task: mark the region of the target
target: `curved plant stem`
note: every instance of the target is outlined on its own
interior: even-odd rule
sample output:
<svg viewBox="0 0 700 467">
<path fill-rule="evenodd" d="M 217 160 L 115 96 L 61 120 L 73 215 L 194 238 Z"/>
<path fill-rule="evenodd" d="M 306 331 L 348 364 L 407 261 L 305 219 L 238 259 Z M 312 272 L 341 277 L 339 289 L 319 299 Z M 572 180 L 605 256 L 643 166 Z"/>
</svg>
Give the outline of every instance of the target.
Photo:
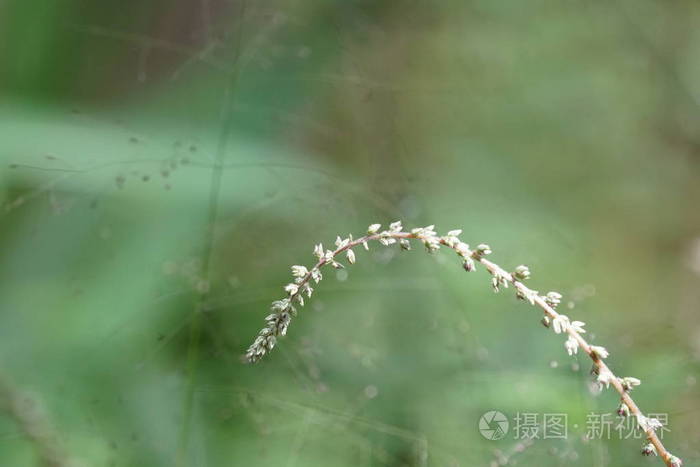
<svg viewBox="0 0 700 467">
<path fill-rule="evenodd" d="M 578 342 L 581 348 L 590 358 L 593 362 L 597 374 L 611 374 L 610 383 L 620 395 L 622 402 L 629 408 L 629 412 L 637 418 L 644 417 L 641 411 L 630 395 L 628 391 L 623 385 L 620 378 L 614 376 L 614 374 L 600 356 L 592 349 L 590 344 L 573 327 L 569 326 L 565 331 Z M 527 296 L 533 296 L 534 303 L 546 313 L 550 318 L 556 319 L 560 314 L 540 296 L 536 294 L 532 294 L 532 291 L 521 282 L 513 278 L 512 274 L 505 271 L 499 266 L 494 263 L 481 257 L 478 261 L 482 264 L 492 273 L 495 271 L 505 276 L 510 283 L 514 284 L 517 289 Z M 672 455 L 668 452 L 652 427 L 644 426 L 639 426 L 644 430 L 647 440 L 653 444 L 658 454 L 668 466 L 675 466 L 671 462 Z"/>
<path fill-rule="evenodd" d="M 638 426 L 643 430 L 649 444 L 644 447 L 642 452 L 647 455 L 656 454 L 670 467 L 679 467 L 683 462 L 667 450 L 655 432 L 660 426 L 659 421 L 645 417 L 630 395 L 631 388 L 641 383 L 633 377 L 620 378 L 613 373 L 604 361 L 609 354 L 603 347 L 592 345 L 582 336 L 584 323 L 576 321 L 569 322 L 568 318 L 555 310 L 561 296 L 556 291 L 541 297 L 537 291 L 528 288 L 523 282 L 530 276 L 526 266 L 520 266 L 511 273 L 484 257 L 492 252 L 487 245 L 480 245 L 474 250 L 457 238 L 461 231 L 453 231 L 444 236 L 438 236 L 433 230 L 433 226 L 415 229 L 410 232 L 403 231 L 400 221 L 392 224 L 389 230 L 378 232 L 379 225 L 370 226 L 369 234 L 356 239 L 338 237 L 335 250 L 323 251 L 322 245 L 316 246 L 315 253 L 320 260 L 309 270 L 302 266 L 293 266 L 295 282 L 284 288 L 289 293 L 287 298 L 273 303 L 273 313 L 266 318 L 267 323 L 247 352 L 246 357 L 249 362 L 257 362 L 274 347 L 277 337 L 284 336 L 292 317 L 296 314 L 295 303 L 303 305 L 303 292 L 310 297 L 313 290 L 310 285 L 311 281 L 320 282 L 320 268 L 328 264 L 336 268 L 344 267 L 335 258 L 345 252 L 350 263 L 356 262 L 352 249 L 361 245 L 367 248 L 367 242 L 376 241 L 389 245 L 398 242 L 402 249 L 410 249 L 409 240 L 420 240 L 431 253 L 443 246 L 453 249 L 464 261 L 464 270 L 471 271 L 475 269 L 475 263 L 480 263 L 491 274 L 493 287 L 497 292 L 500 287 L 507 288 L 509 284 L 515 288 L 517 297 L 544 311 L 543 323 L 548 328 L 551 323 L 556 333 L 565 332 L 568 336 L 566 347 L 571 355 L 581 348 L 593 362 L 592 373 L 596 375 L 599 383 L 607 387 L 611 384 L 621 397 L 620 415 L 636 417 Z"/>
</svg>

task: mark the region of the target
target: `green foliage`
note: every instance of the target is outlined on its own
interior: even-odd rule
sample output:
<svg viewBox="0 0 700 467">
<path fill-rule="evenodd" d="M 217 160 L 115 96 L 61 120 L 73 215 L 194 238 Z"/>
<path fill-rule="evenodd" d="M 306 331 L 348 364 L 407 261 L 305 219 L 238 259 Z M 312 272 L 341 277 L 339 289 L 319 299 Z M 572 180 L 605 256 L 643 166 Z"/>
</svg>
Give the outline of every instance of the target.
<svg viewBox="0 0 700 467">
<path fill-rule="evenodd" d="M 587 356 L 566 356 L 559 339 L 546 332 L 515 298 L 492 297 L 486 277 L 468 276 L 442 255 L 399 255 L 399 249 L 356 250 L 358 262 L 350 271 L 332 270 L 270 359 L 251 367 L 240 359 L 288 278 L 290 264 L 311 264 L 314 243 L 331 245 L 338 232 L 359 232 L 371 221 L 462 228 L 465 241 L 492 245 L 504 265 L 528 264 L 534 289 L 562 291 L 560 308 L 588 325 L 593 344 L 603 343 L 612 354 L 615 373 L 638 376 L 644 385 L 633 393 L 645 410 L 669 414 L 668 446 L 691 466 L 697 462 L 698 293 L 698 139 L 698 5 L 694 2 L 616 2 L 593 5 L 570 2 L 250 2 L 232 1 L 30 2 L 11 0 L 0 5 L 0 374 L 51 428 L 62 454 L 90 465 L 145 466 L 485 465 L 511 455 L 508 465 L 640 465 L 639 440 L 584 440 L 587 413 L 614 413 L 620 401 L 611 393 L 590 396 Z M 517 440 L 486 441 L 477 430 L 480 415 L 494 408 L 512 417 L 521 412 L 569 414 L 568 440 L 539 440 L 519 453 Z M 32 437 L 3 400 L 1 465 L 35 465 L 45 436 Z"/>
</svg>

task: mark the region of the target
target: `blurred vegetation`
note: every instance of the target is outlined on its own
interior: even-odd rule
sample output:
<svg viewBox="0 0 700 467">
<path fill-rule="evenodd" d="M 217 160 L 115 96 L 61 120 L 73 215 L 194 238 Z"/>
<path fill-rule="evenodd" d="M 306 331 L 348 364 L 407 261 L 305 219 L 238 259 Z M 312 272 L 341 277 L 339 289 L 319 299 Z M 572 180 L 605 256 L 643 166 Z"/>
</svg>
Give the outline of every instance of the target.
<svg viewBox="0 0 700 467">
<path fill-rule="evenodd" d="M 336 234 L 362 233 L 368 224 L 402 219 L 407 226 L 435 224 L 440 232 L 462 227 L 467 243 L 489 242 L 502 266 L 530 265 L 534 289 L 562 291 L 569 315 L 587 322 L 593 341 L 610 349 L 612 369 L 644 381 L 634 395 L 645 411 L 669 413 L 668 448 L 692 466 L 699 463 L 700 255 L 700 4 L 692 1 L 504 2 L 158 0 L 110 2 L 0 1 L 0 387 L 0 465 L 21 466 L 73 459 L 86 466 L 303 466 L 640 465 L 639 440 L 585 440 L 587 414 L 613 411 L 618 404 L 613 392 L 591 395 L 586 357 L 567 358 L 561 339 L 544 332 L 534 311 L 506 293 L 493 296 L 484 270 L 467 276 L 450 254 L 399 253 L 376 245 L 346 272 L 329 273 L 277 349 L 261 364 L 247 367 L 239 359 L 262 324 L 270 301 L 281 298 L 291 264 L 311 264 L 314 243 L 331 244 Z M 476 427 L 487 410 L 568 414 L 569 438 L 540 440 L 520 453 L 511 433 L 501 441 L 484 440 Z"/>
</svg>

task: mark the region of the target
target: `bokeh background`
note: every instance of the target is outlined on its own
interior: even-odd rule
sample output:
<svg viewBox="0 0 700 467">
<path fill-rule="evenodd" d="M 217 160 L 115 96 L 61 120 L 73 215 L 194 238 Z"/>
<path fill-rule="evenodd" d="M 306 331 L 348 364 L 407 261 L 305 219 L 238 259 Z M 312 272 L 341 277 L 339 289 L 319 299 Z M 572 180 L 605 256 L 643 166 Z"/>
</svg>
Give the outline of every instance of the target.
<svg viewBox="0 0 700 467">
<path fill-rule="evenodd" d="M 240 358 L 261 326 L 271 301 L 282 297 L 292 264 L 313 264 L 312 245 L 399 219 L 407 226 L 435 225 L 440 232 L 462 227 L 465 242 L 491 244 L 494 260 L 507 268 L 529 264 L 533 289 L 561 291 L 568 316 L 587 322 L 591 340 L 610 349 L 612 370 L 643 380 L 635 398 L 646 412 L 668 413 L 667 446 L 690 465 L 700 465 L 700 317 L 700 3 L 616 0 L 610 2 L 133 0 L 116 2 L 3 0 L 0 7 L 0 464 L 6 466 L 414 466 L 535 465 L 630 466 L 662 464 L 639 456 L 640 439 L 586 439 L 587 415 L 614 412 L 618 401 L 612 390 L 597 395 L 590 389 L 587 358 L 566 356 L 561 337 L 542 329 L 538 313 L 506 292 L 494 295 L 483 269 L 467 276 L 454 256 L 371 246 L 348 271 L 330 271 L 274 352 L 259 365 L 244 365 Z M 512 424 L 517 413 L 562 413 L 568 416 L 568 439 L 516 440 Z M 485 440 L 477 428 L 480 415 L 496 409 L 510 417 L 511 431 L 500 441 Z"/>
</svg>

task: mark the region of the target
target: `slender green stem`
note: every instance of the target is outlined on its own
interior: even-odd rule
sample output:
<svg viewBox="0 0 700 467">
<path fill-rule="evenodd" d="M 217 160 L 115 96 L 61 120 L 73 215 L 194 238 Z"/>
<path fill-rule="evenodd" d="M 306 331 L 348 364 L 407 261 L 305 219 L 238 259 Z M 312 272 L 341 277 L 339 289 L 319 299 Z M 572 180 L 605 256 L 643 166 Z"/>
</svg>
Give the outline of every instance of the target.
<svg viewBox="0 0 700 467">
<path fill-rule="evenodd" d="M 225 158 L 229 138 L 233 123 L 233 91 L 240 71 L 239 60 L 241 52 L 243 21 L 245 14 L 245 1 L 241 5 L 240 20 L 238 24 L 238 35 L 234 57 L 234 64 L 225 87 L 220 113 L 222 120 L 222 125 L 218 141 L 215 164 L 212 168 L 208 207 L 207 226 L 208 230 L 202 252 L 203 274 L 203 280 L 206 285 L 205 291 L 200 293 L 196 302 L 190 322 L 187 365 L 187 386 L 184 403 L 183 418 L 178 447 L 177 462 L 179 466 L 184 467 L 187 463 L 196 385 L 202 327 L 202 312 L 205 308 L 208 298 L 211 280 L 211 266 L 216 234 L 216 226 L 219 214 L 221 183 L 223 175 Z"/>
</svg>

